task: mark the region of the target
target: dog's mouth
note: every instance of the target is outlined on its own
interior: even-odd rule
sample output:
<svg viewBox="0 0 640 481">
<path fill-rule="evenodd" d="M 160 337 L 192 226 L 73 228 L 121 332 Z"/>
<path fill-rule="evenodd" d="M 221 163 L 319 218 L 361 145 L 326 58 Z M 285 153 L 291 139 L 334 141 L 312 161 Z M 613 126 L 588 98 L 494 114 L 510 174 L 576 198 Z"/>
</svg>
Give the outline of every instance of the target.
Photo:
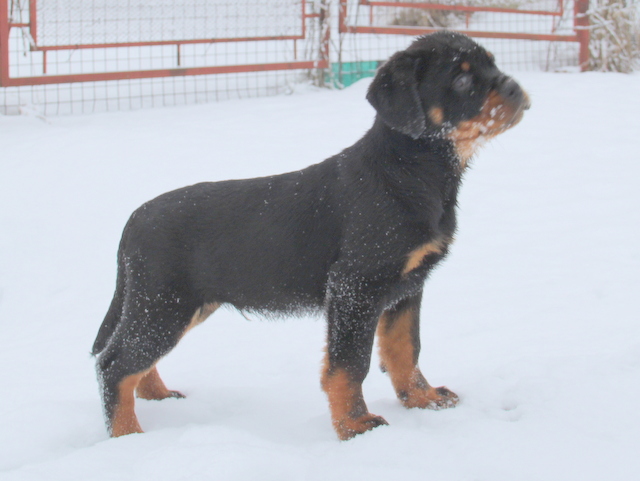
<svg viewBox="0 0 640 481">
<path fill-rule="evenodd" d="M 452 140 L 464 168 L 479 146 L 489 140 L 519 123 L 523 117 L 524 111 L 529 109 L 531 105 L 529 96 L 515 84 L 518 90 L 516 95 L 506 96 L 497 90 L 492 90 L 489 94 L 478 115 L 471 119 L 461 122 L 448 133 L 447 137 Z"/>
</svg>

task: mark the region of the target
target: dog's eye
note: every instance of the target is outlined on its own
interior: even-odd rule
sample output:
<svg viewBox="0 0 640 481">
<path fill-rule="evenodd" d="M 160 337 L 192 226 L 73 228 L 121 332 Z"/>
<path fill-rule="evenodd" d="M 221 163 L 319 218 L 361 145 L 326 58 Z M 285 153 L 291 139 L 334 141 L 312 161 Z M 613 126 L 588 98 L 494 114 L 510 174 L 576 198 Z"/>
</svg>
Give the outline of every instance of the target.
<svg viewBox="0 0 640 481">
<path fill-rule="evenodd" d="M 452 85 L 453 89 L 458 92 L 463 92 L 469 89 L 472 84 L 472 76 L 468 74 L 460 74 L 454 81 Z"/>
</svg>

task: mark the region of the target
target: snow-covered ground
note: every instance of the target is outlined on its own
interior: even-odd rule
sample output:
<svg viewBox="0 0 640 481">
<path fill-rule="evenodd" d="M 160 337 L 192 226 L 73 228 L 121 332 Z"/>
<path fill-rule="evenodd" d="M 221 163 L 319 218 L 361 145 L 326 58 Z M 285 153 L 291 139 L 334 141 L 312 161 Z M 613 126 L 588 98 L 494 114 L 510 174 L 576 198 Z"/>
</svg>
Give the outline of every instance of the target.
<svg viewBox="0 0 640 481">
<path fill-rule="evenodd" d="M 104 428 L 90 347 L 111 297 L 115 279 L 115 255 L 121 229 L 133 208 L 161 192 L 198 181 L 257 176 L 298 169 L 321 160 L 356 141 L 369 126 L 374 113 L 364 99 L 367 79 L 342 92 L 299 89 L 294 95 L 169 109 L 42 119 L 35 116 L 0 117 L 0 480 L 13 480 L 353 480 L 568 481 L 637 480 L 640 467 L 640 316 L 639 191 L 640 165 L 640 75 L 536 73 L 516 76 L 532 96 L 533 106 L 520 125 L 484 148 L 467 174 L 460 201 L 460 230 L 450 256 L 428 281 L 423 318 L 423 370 L 434 386 L 445 384 L 462 397 L 458 408 L 442 411 L 404 410 L 396 400 L 388 378 L 373 366 L 364 388 L 369 408 L 391 423 L 347 442 L 339 442 L 331 428 L 327 402 L 318 384 L 325 330 L 322 319 L 266 321 L 222 310 L 188 335 L 158 367 L 168 386 L 188 394 L 185 400 L 137 401 L 137 413 L 147 433 L 109 440 Z"/>
</svg>

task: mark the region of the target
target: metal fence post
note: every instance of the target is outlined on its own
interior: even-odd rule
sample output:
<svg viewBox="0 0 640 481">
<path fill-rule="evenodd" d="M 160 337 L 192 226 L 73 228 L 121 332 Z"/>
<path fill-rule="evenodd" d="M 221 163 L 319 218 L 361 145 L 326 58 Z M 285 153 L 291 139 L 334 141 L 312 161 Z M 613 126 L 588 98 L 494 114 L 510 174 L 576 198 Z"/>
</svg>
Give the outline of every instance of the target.
<svg viewBox="0 0 640 481">
<path fill-rule="evenodd" d="M 9 28 L 8 5 L 8 0 L 0 0 L 0 87 L 6 86 L 9 78 Z"/>
<path fill-rule="evenodd" d="M 589 0 L 575 0 L 574 11 L 574 25 L 579 44 L 579 65 L 582 71 L 588 70 L 590 57 L 590 50 L 589 46 L 590 38 L 588 10 L 589 10 Z"/>
<path fill-rule="evenodd" d="M 331 33 L 330 16 L 330 0 L 320 0 L 319 5 L 319 18 L 318 16 L 320 35 L 319 58 L 321 67 L 318 70 L 316 81 L 317 86 L 324 87 L 331 67 L 330 62 L 330 37 Z"/>
</svg>

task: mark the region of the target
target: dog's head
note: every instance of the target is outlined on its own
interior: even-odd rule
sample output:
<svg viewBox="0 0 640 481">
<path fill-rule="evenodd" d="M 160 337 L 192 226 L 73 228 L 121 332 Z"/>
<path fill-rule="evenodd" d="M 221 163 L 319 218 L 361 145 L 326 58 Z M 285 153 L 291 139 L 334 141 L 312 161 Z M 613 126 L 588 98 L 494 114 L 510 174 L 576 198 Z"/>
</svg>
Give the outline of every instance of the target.
<svg viewBox="0 0 640 481">
<path fill-rule="evenodd" d="M 530 107 L 529 97 L 515 81 L 501 72 L 495 65 L 493 56 L 482 47 L 463 34 L 445 31 L 417 38 L 406 50 L 395 53 L 380 69 L 369 87 L 367 98 L 386 125 L 415 139 L 433 136 L 445 136 L 453 141 L 460 157 L 466 162 L 478 145 L 513 126 L 521 120 L 524 111 Z"/>
</svg>

